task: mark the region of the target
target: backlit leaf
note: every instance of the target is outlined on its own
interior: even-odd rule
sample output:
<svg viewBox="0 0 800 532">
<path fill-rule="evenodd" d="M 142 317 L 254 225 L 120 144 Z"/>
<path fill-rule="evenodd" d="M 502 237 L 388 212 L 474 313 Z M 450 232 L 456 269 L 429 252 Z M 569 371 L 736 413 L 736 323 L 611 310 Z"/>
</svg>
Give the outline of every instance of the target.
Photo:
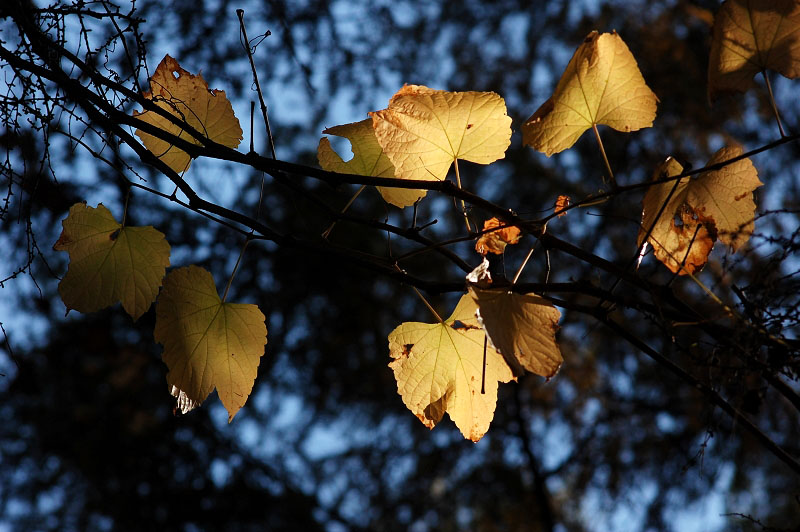
<svg viewBox="0 0 800 532">
<path fill-rule="evenodd" d="M 450 317 L 443 323 L 432 324 L 412 322 L 402 323 L 389 336 L 390 355 L 394 360 L 388 365 L 393 369 L 398 385 L 398 391 L 407 407 L 429 428 L 433 428 L 447 412 L 466 438 L 476 442 L 488 431 L 496 405 L 498 382 L 509 382 L 513 377 L 508 365 L 495 350 L 487 346 L 485 373 L 485 394 L 481 393 L 484 353 L 484 334 L 475 317 L 476 305 L 468 295 L 463 295 Z"/>
<path fill-rule="evenodd" d="M 400 178 L 427 180 L 444 180 L 456 158 L 482 164 L 488 164 L 504 157 L 505 152 L 510 144 L 511 128 L 511 119 L 507 114 L 504 100 L 494 92 L 450 92 L 417 85 L 405 85 L 392 98 L 387 109 L 370 113 L 378 142 L 395 168 L 395 175 Z"/>
<path fill-rule="evenodd" d="M 520 229 L 515 226 L 509 226 L 493 217 L 485 221 L 483 227 L 483 231 L 493 228 L 502 226 L 502 228 L 487 232 L 480 236 L 476 243 L 475 250 L 481 254 L 485 255 L 490 252 L 496 254 L 502 254 L 505 250 L 506 245 L 511 244 L 516 244 L 520 238 Z"/>
<path fill-rule="evenodd" d="M 377 141 L 371 117 L 360 122 L 336 126 L 323 131 L 323 133 L 347 138 L 351 143 L 353 158 L 345 162 L 333 149 L 327 137 L 321 139 L 318 148 L 318 160 L 321 167 L 328 171 L 378 177 L 395 177 L 394 167 Z M 378 191 L 387 202 L 401 208 L 412 205 L 426 194 L 427 190 L 377 187 Z"/>
<path fill-rule="evenodd" d="M 59 292 L 68 310 L 73 309 L 83 312 L 93 312 L 107 307 L 119 301 L 127 313 L 135 320 L 147 311 L 156 297 L 169 262 L 170 248 L 163 234 L 152 227 L 122 227 L 102 203 L 95 208 L 79 203 L 72 206 L 66 219 L 62 221 L 62 233 L 54 246 L 55 250 L 68 252 L 70 259 L 68 271 L 59 284 Z"/>
<path fill-rule="evenodd" d="M 178 407 L 185 411 L 200 403 L 216 388 L 220 399 L 228 412 L 230 421 L 245 403 L 252 389 L 258 367 L 267 339 L 265 317 L 255 304 L 222 303 L 210 272 L 195 265 L 173 270 L 166 278 L 156 306 L 155 340 L 164 346 L 163 359 L 169 369 L 167 381 L 173 395 L 179 399 Z"/>
<path fill-rule="evenodd" d="M 492 282 L 488 270 L 488 262 L 484 258 L 484 263 L 468 275 L 469 287 L 469 294 L 478 306 L 476 317 L 485 330 L 490 342 L 503 357 L 512 371 L 515 377 L 521 376 L 525 370 L 549 379 L 558 372 L 563 360 L 555 335 L 559 328 L 560 312 L 547 300 L 533 293 L 523 294 L 514 293 L 502 288 L 485 289 Z"/>
<path fill-rule="evenodd" d="M 651 126 L 655 117 L 658 99 L 646 84 L 631 52 L 616 32 L 600 34 L 594 31 L 589 34 L 570 60 L 553 94 L 523 125 L 523 143 L 549 156 L 571 147 L 585 131 L 595 125 L 607 125 L 618 131 L 628 132 Z"/>
<path fill-rule="evenodd" d="M 745 91 L 752 86 L 754 76 L 763 70 L 772 69 L 791 79 L 800 76 L 800 3 L 795 0 L 727 0 L 722 5 L 715 18 L 709 64 L 708 85 L 709 98 L 713 100 L 718 94 L 728 91 Z"/>
<path fill-rule="evenodd" d="M 201 74 L 193 75 L 181 68 L 176 60 L 167 54 L 157 68 L 150 80 L 151 91 L 143 94 L 145 98 L 150 99 L 161 108 L 187 123 L 210 140 L 235 149 L 242 139 L 242 130 L 224 91 L 220 90 L 211 90 Z M 141 130 L 136 131 L 146 148 L 152 152 L 177 173 L 183 172 L 189 167 L 191 160 L 190 155 L 168 142 L 151 135 Z M 155 112 L 146 110 L 142 112 L 133 111 L 133 115 L 157 127 L 194 144 L 201 145 L 199 141 L 181 128 Z"/>
<path fill-rule="evenodd" d="M 762 184 L 751 161 L 745 158 L 720 169 L 702 173 L 694 179 L 682 178 L 677 185 L 673 182 L 660 183 L 650 187 L 644 198 L 642 220 L 637 243 L 641 246 L 649 228 L 653 228 L 647 240 L 654 249 L 655 256 L 672 271 L 684 275 L 699 271 L 705 264 L 714 243 L 718 239 L 735 251 L 747 242 L 754 229 L 754 217 L 755 205 L 752 192 Z M 654 173 L 653 179 L 679 175 L 683 170 L 682 166 L 673 159 L 669 157 Z M 742 147 L 736 146 L 721 148 L 707 164 L 712 165 L 742 154 Z"/>
</svg>

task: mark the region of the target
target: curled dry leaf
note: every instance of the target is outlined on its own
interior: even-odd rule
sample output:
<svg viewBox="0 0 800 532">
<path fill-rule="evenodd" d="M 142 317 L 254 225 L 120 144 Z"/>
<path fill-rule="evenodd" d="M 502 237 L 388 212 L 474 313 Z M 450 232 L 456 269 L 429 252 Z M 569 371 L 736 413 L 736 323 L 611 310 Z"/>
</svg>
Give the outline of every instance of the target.
<svg viewBox="0 0 800 532">
<path fill-rule="evenodd" d="M 479 322 L 484 329 L 491 344 L 502 356 L 516 377 L 521 376 L 525 370 L 549 379 L 557 373 L 563 361 L 555 336 L 559 328 L 560 312 L 547 300 L 533 293 L 519 294 L 503 289 L 485 289 L 491 281 L 488 269 L 488 262 L 484 258 L 484 263 L 468 275 L 469 294 L 478 306 L 476 313 Z"/>
<path fill-rule="evenodd" d="M 167 381 L 171 394 L 177 398 L 177 406 L 183 413 L 200 404 L 216 388 L 220 399 L 228 412 L 230 421 L 245 403 L 251 391 L 267 338 L 264 314 L 255 305 L 221 302 L 211 273 L 196 265 L 175 269 L 167 276 L 156 306 L 155 340 L 164 346 L 162 358 L 169 369 Z"/>
<path fill-rule="evenodd" d="M 123 227 L 101 202 L 95 209 L 80 202 L 71 207 L 67 218 L 62 221 L 63 230 L 53 249 L 59 251 L 68 251 L 70 259 L 68 271 L 59 284 L 59 292 L 66 307 L 83 312 L 93 312 L 107 307 L 119 301 L 125 310 L 135 321 L 150 308 L 157 295 L 170 260 L 170 247 L 163 234 L 151 226 L 141 227 Z"/>
<path fill-rule="evenodd" d="M 242 131 L 238 120 L 235 116 L 230 102 L 222 90 L 211 90 L 201 74 L 193 75 L 182 68 L 175 59 L 166 55 L 157 68 L 150 80 L 151 91 L 143 94 L 144 98 L 150 99 L 158 106 L 186 123 L 212 141 L 235 149 L 242 140 Z M 175 172 L 180 173 L 187 170 L 192 160 L 189 154 L 166 141 L 138 129 L 134 132 L 140 137 L 146 148 L 157 156 Z M 153 111 L 146 110 L 142 112 L 133 111 L 133 115 L 146 122 L 196 145 L 202 143 L 180 127 Z"/>
<path fill-rule="evenodd" d="M 800 77 L 800 3 L 796 0 L 726 0 L 715 17 L 708 73 L 708 91 L 710 101 L 723 92 L 736 91 L 743 92 L 753 86 L 753 76 L 766 69 L 772 69 L 791 79 Z"/>
<path fill-rule="evenodd" d="M 360 122 L 341 125 L 325 129 L 323 133 L 347 138 L 351 143 L 353 158 L 345 162 L 333 149 L 327 137 L 321 139 L 318 148 L 318 160 L 322 168 L 328 171 L 378 177 L 395 177 L 395 169 L 388 157 L 386 156 L 376 138 L 372 119 L 368 118 Z M 418 200 L 426 195 L 427 190 L 376 187 L 386 201 L 401 208 L 412 205 Z"/>
<path fill-rule="evenodd" d="M 505 101 L 494 92 L 452 92 L 432 89 L 418 85 L 405 85 L 392 98 L 387 109 L 370 113 L 378 142 L 395 168 L 396 176 L 403 179 L 444 180 L 456 158 L 482 164 L 489 164 L 503 157 L 510 143 L 511 131 L 511 118 L 507 115 Z"/>
<path fill-rule="evenodd" d="M 505 222 L 501 222 L 496 218 L 490 218 L 484 222 L 483 230 L 485 231 L 497 227 L 502 227 L 485 233 L 477 240 L 475 248 L 481 255 L 485 255 L 490 252 L 496 254 L 503 254 L 507 244 L 516 244 L 519 240 L 521 236 L 521 232 L 519 228 L 515 226 L 506 226 Z"/>
<path fill-rule="evenodd" d="M 468 295 L 463 295 L 449 319 L 437 324 L 406 322 L 397 327 L 388 337 L 392 368 L 398 385 L 398 391 L 407 407 L 431 430 L 447 412 L 465 437 L 476 442 L 486 433 L 492 420 L 496 406 L 498 382 L 509 382 L 513 377 L 503 357 L 487 345 L 485 368 L 484 363 L 484 334 L 475 317 L 477 306 Z M 480 390 L 485 371 L 485 394 Z"/>
<path fill-rule="evenodd" d="M 693 274 L 703 267 L 716 240 L 721 241 L 735 251 L 747 242 L 754 229 L 754 217 L 755 205 L 752 192 L 762 184 L 758 178 L 757 171 L 749 159 L 745 158 L 715 170 L 702 173 L 693 179 L 687 177 L 674 181 L 656 184 L 650 187 L 644 197 L 642 219 L 637 245 L 642 246 L 648 231 L 652 229 L 646 241 L 654 248 L 655 257 L 672 271 L 682 275 Z M 678 175 L 683 171 L 682 166 L 670 157 L 654 173 L 653 180 Z M 711 166 L 742 154 L 742 147 L 736 146 L 721 148 L 707 164 Z"/>
<path fill-rule="evenodd" d="M 568 213 L 564 210 L 570 205 L 570 197 L 566 195 L 559 195 L 556 201 L 554 211 L 557 215 L 559 217 L 565 216 Z"/>
<path fill-rule="evenodd" d="M 549 156 L 571 147 L 586 130 L 596 125 L 607 125 L 618 131 L 628 132 L 651 126 L 655 117 L 658 99 L 646 84 L 631 52 L 616 32 L 600 34 L 594 31 L 589 34 L 570 60 L 553 94 L 523 125 L 523 143 Z"/>
</svg>

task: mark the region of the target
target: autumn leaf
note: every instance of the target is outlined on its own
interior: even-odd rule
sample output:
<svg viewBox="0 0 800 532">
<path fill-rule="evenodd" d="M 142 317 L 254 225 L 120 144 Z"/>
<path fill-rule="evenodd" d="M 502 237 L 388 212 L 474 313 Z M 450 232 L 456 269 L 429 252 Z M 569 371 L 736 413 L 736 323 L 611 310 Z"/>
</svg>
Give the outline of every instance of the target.
<svg viewBox="0 0 800 532">
<path fill-rule="evenodd" d="M 107 307 L 119 301 L 125 310 L 135 321 L 150 308 L 158 293 L 166 268 L 170 263 L 170 247 L 163 234 L 151 226 L 141 227 L 122 226 L 101 202 L 95 209 L 80 202 L 71 207 L 67 218 L 62 221 L 62 233 L 54 246 L 55 250 L 68 252 L 70 261 L 67 273 L 59 284 L 59 292 L 68 311 L 74 309 L 80 312 L 93 312 Z"/>
<path fill-rule="evenodd" d="M 336 126 L 324 130 L 323 133 L 347 138 L 351 143 L 353 158 L 345 162 L 333 149 L 328 138 L 321 138 L 318 148 L 318 160 L 321 167 L 328 171 L 378 177 L 395 177 L 394 167 L 377 141 L 371 117 L 360 122 Z M 387 202 L 401 208 L 412 205 L 418 200 L 426 195 L 426 190 L 383 187 L 377 187 L 378 191 Z"/>
<path fill-rule="evenodd" d="M 523 143 L 549 156 L 571 147 L 586 130 L 596 125 L 607 125 L 618 131 L 628 132 L 651 126 L 655 116 L 658 99 L 646 84 L 631 52 L 616 32 L 600 34 L 594 31 L 589 34 L 570 60 L 553 94 L 523 125 Z"/>
<path fill-rule="evenodd" d="M 184 411 L 196 404 L 200 404 L 216 388 L 220 399 L 228 412 L 230 422 L 245 403 L 252 389 L 258 367 L 267 339 L 265 317 L 256 305 L 221 302 L 211 273 L 197 266 L 189 266 L 174 270 L 167 276 L 156 306 L 155 340 L 164 346 L 162 358 L 169 369 L 167 380 L 172 394 L 178 398 L 178 407 Z"/>
<path fill-rule="evenodd" d="M 659 183 L 650 187 L 644 197 L 642 219 L 637 245 L 642 246 L 648 230 L 652 229 L 647 241 L 654 249 L 655 256 L 672 271 L 684 275 L 695 273 L 703 267 L 716 240 L 721 241 L 735 251 L 747 242 L 754 229 L 754 217 L 755 205 L 752 192 L 762 184 L 758 178 L 757 171 L 749 159 L 745 158 L 719 169 L 702 173 L 693 179 L 686 177 L 676 182 Z M 654 173 L 653 180 L 678 175 L 684 170 L 673 158 L 668 158 Z M 707 164 L 714 165 L 742 154 L 742 147 L 735 146 L 720 149 Z"/>
<path fill-rule="evenodd" d="M 508 365 L 494 349 L 487 347 L 485 373 L 485 393 L 481 393 L 484 355 L 484 334 L 475 317 L 476 305 L 468 295 L 464 295 L 449 318 L 442 323 L 433 324 L 408 322 L 397 327 L 388 337 L 392 361 L 389 365 L 393 370 L 398 386 L 398 391 L 407 407 L 430 429 L 439 423 L 446 411 L 467 440 L 477 441 L 486 433 L 493 418 L 497 397 L 498 382 L 508 382 L 513 378 Z"/>
<path fill-rule="evenodd" d="M 392 98 L 387 109 L 370 113 L 378 142 L 395 168 L 396 176 L 403 179 L 443 180 L 454 162 L 458 159 L 487 165 L 503 157 L 510 143 L 511 129 L 511 119 L 507 114 L 504 100 L 494 92 L 450 92 L 417 85 L 405 85 Z"/>
<path fill-rule="evenodd" d="M 709 99 L 713 100 L 719 94 L 728 91 L 745 91 L 752 86 L 754 76 L 763 70 L 772 69 L 791 79 L 800 76 L 800 4 L 795 0 L 727 0 L 722 5 L 715 18 L 709 63 L 708 82 Z"/>
<path fill-rule="evenodd" d="M 483 231 L 502 226 L 502 228 L 486 232 L 477 240 L 475 248 L 480 254 L 485 255 L 489 252 L 496 254 L 503 254 L 507 244 L 516 244 L 520 238 L 520 229 L 515 226 L 508 226 L 494 217 L 484 221 Z"/>
<path fill-rule="evenodd" d="M 467 276 L 469 287 L 469 294 L 477 305 L 476 317 L 486 332 L 491 345 L 502 355 L 515 377 L 521 376 L 525 370 L 549 379 L 558 372 L 563 360 L 555 335 L 559 328 L 560 312 L 547 300 L 533 293 L 521 294 L 510 292 L 507 288 L 485 289 L 491 281 L 488 271 L 488 262 L 484 258 L 484 263 Z"/>
<path fill-rule="evenodd" d="M 556 201 L 554 209 L 554 213 L 559 217 L 565 216 L 567 214 L 566 210 L 570 204 L 570 197 L 566 195 L 559 195 Z"/>
<path fill-rule="evenodd" d="M 166 55 L 157 68 L 150 80 L 151 91 L 144 93 L 143 97 L 151 100 L 158 106 L 191 126 L 210 140 L 235 149 L 242 140 L 242 131 L 231 105 L 223 90 L 211 90 L 201 74 L 193 75 L 182 68 L 175 59 Z M 168 142 L 158 138 L 139 129 L 135 132 L 141 139 L 146 148 L 157 156 L 173 170 L 178 173 L 184 172 L 192 162 L 189 154 Z M 202 143 L 180 127 L 153 111 L 146 110 L 142 112 L 133 111 L 133 115 L 146 122 L 196 145 Z"/>
</svg>

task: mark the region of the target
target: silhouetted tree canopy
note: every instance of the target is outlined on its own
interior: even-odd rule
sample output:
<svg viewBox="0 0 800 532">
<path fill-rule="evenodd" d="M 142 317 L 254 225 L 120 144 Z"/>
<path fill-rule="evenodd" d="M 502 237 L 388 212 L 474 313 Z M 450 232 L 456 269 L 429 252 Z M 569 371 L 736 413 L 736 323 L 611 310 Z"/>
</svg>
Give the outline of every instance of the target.
<svg viewBox="0 0 800 532">
<path fill-rule="evenodd" d="M 763 77 L 750 92 L 707 101 L 707 73 L 712 19 L 720 4 L 709 1 L 329 1 L 173 0 L 43 2 L 4 0 L 0 6 L 0 154 L 0 325 L 0 530 L 473 530 L 477 531 L 800 530 L 800 171 L 798 82 L 768 72 L 786 134 L 779 134 Z M 319 171 L 315 153 L 323 130 L 380 110 L 405 82 L 456 91 L 494 91 L 505 98 L 514 133 L 505 158 L 490 166 L 462 164 L 464 189 L 487 201 L 467 207 L 473 223 L 513 210 L 528 236 L 492 262 L 493 270 L 511 278 L 533 245 L 535 249 L 519 283 L 549 298 L 563 312 L 559 340 L 565 364 L 548 383 L 533 374 L 501 387 L 492 428 L 478 444 L 465 440 L 448 419 L 430 432 L 405 408 L 388 362 L 387 334 L 403 321 L 432 321 L 412 287 L 417 287 L 440 312 L 449 312 L 464 290 L 464 275 L 480 262 L 473 235 L 465 234 L 456 187 L 446 183 L 413 208 L 392 208 L 369 186 L 344 216 L 340 212 L 360 181 Z M 174 416 L 151 310 L 134 323 L 118 305 L 93 314 L 66 313 L 57 288 L 68 258 L 52 249 L 71 204 L 82 201 L 127 213 L 128 224 L 155 225 L 172 244 L 172 265 L 200 264 L 224 287 L 250 230 L 260 236 L 249 244 L 231 286 L 231 300 L 258 304 L 266 316 L 268 340 L 251 397 L 231 424 L 215 396 L 189 414 Z M 734 255 L 718 244 L 697 280 L 672 274 L 650 254 L 636 267 L 642 196 L 655 168 L 670 154 L 688 168 L 700 168 L 723 144 L 767 149 L 751 157 L 765 186 L 757 190 L 755 231 L 746 247 Z M 594 30 L 619 32 L 635 56 L 646 82 L 660 99 L 655 127 L 628 134 L 600 129 L 618 189 L 603 181 L 604 161 L 590 132 L 570 150 L 548 158 L 521 144 L 520 125 L 549 97 L 575 48 Z M 227 94 L 245 131 L 239 161 L 202 146 L 187 175 L 177 177 L 199 197 L 189 199 L 157 162 L 135 151 L 131 114 L 165 52 Z M 278 160 L 273 162 L 256 102 L 257 95 L 235 10 L 242 9 L 268 112 Z M 542 225 L 560 194 L 586 204 Z M 319 235 L 337 219 L 327 240 Z"/>
</svg>

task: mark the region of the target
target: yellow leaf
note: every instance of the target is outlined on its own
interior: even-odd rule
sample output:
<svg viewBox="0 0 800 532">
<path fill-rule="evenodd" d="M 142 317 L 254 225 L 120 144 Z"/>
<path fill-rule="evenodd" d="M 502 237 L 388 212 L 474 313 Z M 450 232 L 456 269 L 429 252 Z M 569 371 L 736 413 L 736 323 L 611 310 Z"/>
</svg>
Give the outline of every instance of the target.
<svg viewBox="0 0 800 532">
<path fill-rule="evenodd" d="M 470 295 L 478 307 L 476 317 L 486 332 L 490 343 L 503 357 L 512 371 L 515 377 L 521 376 L 526 370 L 549 379 L 557 373 L 563 361 L 555 336 L 559 328 L 560 312 L 547 300 L 533 293 L 519 294 L 503 289 L 484 289 L 492 282 L 488 270 L 488 262 L 485 258 L 483 263 L 467 276 Z"/>
<path fill-rule="evenodd" d="M 242 131 L 229 101 L 222 90 L 211 90 L 201 74 L 193 75 L 181 68 L 175 59 L 166 55 L 157 68 L 150 80 L 151 91 L 143 94 L 145 98 L 150 99 L 161 108 L 185 122 L 209 139 L 232 148 L 237 148 L 242 139 Z M 187 170 L 191 162 L 189 154 L 167 142 L 140 130 L 136 131 L 146 148 L 157 156 L 178 174 Z M 154 112 L 146 110 L 142 112 L 133 111 L 133 115 L 144 121 L 196 145 L 202 145 L 199 141 L 178 126 Z"/>
<path fill-rule="evenodd" d="M 786 77 L 792 79 L 800 76 L 800 4 L 795 0 L 727 0 L 722 5 L 715 19 L 709 63 L 708 84 L 709 99 L 713 100 L 718 94 L 728 91 L 745 91 L 752 86 L 754 75 L 766 69 L 776 70 Z"/>
<path fill-rule="evenodd" d="M 647 230 L 653 227 L 647 242 L 654 247 L 655 256 L 672 271 L 684 275 L 699 271 L 706 263 L 714 242 L 718 239 L 735 251 L 747 242 L 754 229 L 754 217 L 755 205 L 752 192 L 762 184 L 751 161 L 745 158 L 720 169 L 702 173 L 694 179 L 682 178 L 677 185 L 672 181 L 651 186 L 644 197 L 642 220 L 637 243 L 642 246 Z M 674 159 L 668 158 L 654 173 L 653 179 L 679 175 L 684 169 Z M 735 146 L 720 149 L 707 164 L 714 165 L 742 154 L 742 147 Z"/>
<path fill-rule="evenodd" d="M 101 203 L 95 208 L 79 203 L 72 206 L 66 219 L 62 221 L 63 230 L 53 249 L 59 251 L 68 251 L 70 259 L 68 271 L 59 284 L 59 292 L 68 310 L 73 309 L 83 312 L 93 312 L 109 306 L 119 301 L 127 313 L 135 320 L 147 311 L 156 297 L 169 262 L 170 248 L 163 234 L 152 227 L 124 227 L 116 221 L 108 209 Z"/>
<path fill-rule="evenodd" d="M 595 125 L 607 125 L 618 131 L 628 132 L 651 126 L 655 117 L 658 99 L 646 84 L 631 52 L 616 32 L 600 34 L 594 31 L 589 34 L 570 60 L 553 94 L 523 125 L 523 143 L 549 156 L 571 147 L 585 131 Z"/>
<path fill-rule="evenodd" d="M 228 412 L 230 422 L 245 403 L 252 389 L 267 338 L 266 319 L 256 305 L 221 302 L 212 275 L 196 265 L 173 270 L 167 277 L 156 307 L 155 341 L 164 345 L 163 359 L 169 369 L 167 380 L 172 392 L 178 399 L 178 406 L 184 411 L 203 401 L 216 388 L 220 399 Z"/>
<path fill-rule="evenodd" d="M 368 118 L 360 122 L 336 126 L 323 131 L 323 133 L 347 138 L 351 143 L 353 158 L 346 162 L 335 152 L 327 138 L 321 138 L 318 148 L 318 160 L 322 168 L 328 171 L 378 177 L 395 177 L 394 166 L 384 153 L 375 136 L 375 132 L 372 126 L 372 119 Z M 387 202 L 401 208 L 412 205 L 426 194 L 427 190 L 377 187 L 378 191 Z"/>
<path fill-rule="evenodd" d="M 444 180 L 456 158 L 482 164 L 488 164 L 504 157 L 505 152 L 510 144 L 511 128 L 511 119 L 507 114 L 504 100 L 494 92 L 449 92 L 416 85 L 405 85 L 392 98 L 387 109 L 370 113 L 378 142 L 395 168 L 395 173 L 398 178 L 428 180 Z"/>
<path fill-rule="evenodd" d="M 484 353 L 484 334 L 477 322 L 475 315 L 477 307 L 469 296 L 464 294 L 450 317 L 443 323 L 432 324 L 408 322 L 397 327 L 389 336 L 390 355 L 394 360 L 388 365 L 393 369 L 398 385 L 398 391 L 407 407 L 431 430 L 447 412 L 466 438 L 476 442 L 486 433 L 493 418 L 497 397 L 498 382 L 508 382 L 513 378 L 508 365 L 494 349 L 487 346 L 485 374 L 485 394 L 481 393 Z"/>
</svg>

